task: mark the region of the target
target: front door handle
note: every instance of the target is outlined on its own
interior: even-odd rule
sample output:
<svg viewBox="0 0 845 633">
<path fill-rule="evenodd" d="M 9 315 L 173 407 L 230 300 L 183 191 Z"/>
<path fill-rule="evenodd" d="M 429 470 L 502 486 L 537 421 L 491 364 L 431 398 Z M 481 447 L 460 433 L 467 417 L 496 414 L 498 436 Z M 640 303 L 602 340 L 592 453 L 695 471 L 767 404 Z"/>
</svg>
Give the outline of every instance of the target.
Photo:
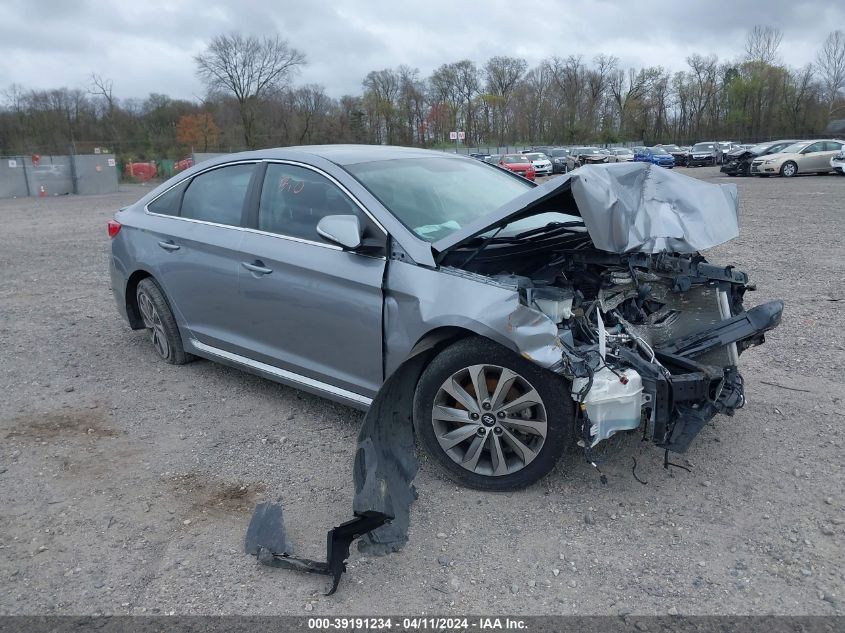
<svg viewBox="0 0 845 633">
<path fill-rule="evenodd" d="M 176 251 L 180 249 L 180 246 L 176 244 L 172 241 L 158 241 L 158 246 L 167 251 Z"/>
<path fill-rule="evenodd" d="M 272 269 L 265 267 L 260 260 L 256 260 L 254 263 L 242 262 L 241 265 L 247 270 L 253 273 L 260 275 L 266 275 L 272 273 Z"/>
</svg>

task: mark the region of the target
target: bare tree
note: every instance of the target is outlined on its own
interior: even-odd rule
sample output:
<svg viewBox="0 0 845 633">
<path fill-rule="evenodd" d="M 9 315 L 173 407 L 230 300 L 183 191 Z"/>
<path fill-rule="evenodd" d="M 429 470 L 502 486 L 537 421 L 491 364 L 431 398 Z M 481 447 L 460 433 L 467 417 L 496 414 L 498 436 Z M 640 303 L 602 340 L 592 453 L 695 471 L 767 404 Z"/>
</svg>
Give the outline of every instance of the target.
<svg viewBox="0 0 845 633">
<path fill-rule="evenodd" d="M 777 60 L 777 53 L 783 37 L 783 33 L 777 28 L 770 26 L 756 25 L 748 34 L 746 40 L 745 48 L 747 60 L 761 62 L 768 64 L 774 64 Z"/>
<path fill-rule="evenodd" d="M 104 117 L 106 121 L 111 139 L 115 146 L 115 151 L 120 152 L 121 148 L 120 139 L 120 135 L 116 120 L 116 115 L 118 108 L 118 103 L 113 93 L 113 83 L 111 79 L 107 79 L 96 73 L 92 73 L 90 77 L 91 83 L 91 87 L 89 91 L 91 95 L 101 98 L 105 106 L 105 112 Z"/>
<path fill-rule="evenodd" d="M 305 63 L 305 56 L 278 36 L 268 37 L 245 36 L 235 32 L 214 36 L 206 50 L 194 57 L 197 67 L 197 74 L 212 93 L 231 94 L 237 101 L 244 134 L 244 141 L 247 147 L 254 147 L 256 139 L 256 112 L 258 103 L 272 92 L 284 88 L 291 75 Z"/>
<path fill-rule="evenodd" d="M 827 99 L 829 117 L 836 109 L 834 105 L 840 92 L 845 88 L 845 33 L 841 30 L 836 30 L 829 34 L 816 58 L 816 67 L 821 78 L 825 98 Z"/>
<path fill-rule="evenodd" d="M 484 68 L 484 73 L 486 81 L 486 91 L 494 97 L 493 101 L 496 115 L 496 122 L 498 141 L 499 146 L 504 144 L 508 110 L 511 98 L 514 90 L 527 69 L 527 62 L 520 58 L 499 56 L 489 59 Z"/>
</svg>

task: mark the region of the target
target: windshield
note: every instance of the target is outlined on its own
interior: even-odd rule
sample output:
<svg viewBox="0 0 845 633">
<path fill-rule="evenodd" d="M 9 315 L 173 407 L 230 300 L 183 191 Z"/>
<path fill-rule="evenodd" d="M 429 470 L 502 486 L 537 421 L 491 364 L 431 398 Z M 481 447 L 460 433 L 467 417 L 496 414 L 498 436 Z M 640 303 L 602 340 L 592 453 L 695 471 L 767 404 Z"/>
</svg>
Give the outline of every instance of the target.
<svg viewBox="0 0 845 633">
<path fill-rule="evenodd" d="M 546 155 L 542 153 L 531 153 L 524 155 L 527 156 L 529 159 L 534 160 L 542 160 L 547 159 Z"/>
<path fill-rule="evenodd" d="M 613 152 L 618 155 L 626 154 L 630 154 L 632 150 L 626 149 L 614 149 Z"/>
<path fill-rule="evenodd" d="M 477 219 L 495 210 L 533 187 L 529 182 L 476 161 L 434 157 L 430 158 L 414 158 L 378 161 L 347 165 L 346 169 L 378 198 L 387 209 L 407 227 L 423 239 L 432 242 L 445 237 Z M 506 156 L 505 160 L 522 158 L 526 163 L 528 158 Z"/>
<path fill-rule="evenodd" d="M 574 153 L 579 154 L 597 154 L 601 152 L 597 149 L 599 148 L 591 147 L 582 147 L 576 149 Z"/>
<path fill-rule="evenodd" d="M 714 145 L 707 143 L 701 143 L 695 145 L 692 149 L 693 152 L 708 152 L 714 150 Z"/>
<path fill-rule="evenodd" d="M 507 164 L 527 163 L 530 162 L 526 155 L 507 155 L 503 157 L 503 161 Z"/>
<path fill-rule="evenodd" d="M 569 154 L 569 150 L 559 149 L 557 150 L 551 150 L 551 156 L 554 157 L 561 157 L 566 156 Z"/>
<path fill-rule="evenodd" d="M 654 147 L 650 150 L 655 154 L 667 154 L 668 152 L 664 149 L 661 147 Z"/>
<path fill-rule="evenodd" d="M 785 147 L 778 152 L 780 153 L 797 153 L 806 147 L 810 143 L 802 142 L 797 142 L 799 143 L 794 143 Z"/>
<path fill-rule="evenodd" d="M 667 152 L 673 152 L 681 150 L 678 146 L 674 145 L 663 145 L 662 148 L 663 149 Z"/>
</svg>

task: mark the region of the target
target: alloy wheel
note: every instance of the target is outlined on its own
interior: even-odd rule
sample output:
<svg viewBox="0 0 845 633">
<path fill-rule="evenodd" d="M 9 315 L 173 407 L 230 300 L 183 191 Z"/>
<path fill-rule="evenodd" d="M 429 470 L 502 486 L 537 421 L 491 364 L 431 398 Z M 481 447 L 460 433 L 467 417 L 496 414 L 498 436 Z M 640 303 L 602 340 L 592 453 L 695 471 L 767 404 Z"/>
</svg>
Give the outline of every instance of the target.
<svg viewBox="0 0 845 633">
<path fill-rule="evenodd" d="M 466 470 L 482 475 L 497 476 L 512 474 L 524 468 L 536 458 L 545 443 L 548 429 L 546 409 L 538 392 L 525 378 L 510 369 L 495 365 L 474 365 L 455 372 L 440 386 L 434 401 L 431 419 L 435 436 L 442 450 L 456 463 Z"/>
<path fill-rule="evenodd" d="M 151 333 L 151 339 L 156 351 L 161 357 L 166 359 L 169 357 L 170 349 L 161 318 L 151 299 L 144 291 L 138 293 L 138 306 L 145 326 Z"/>
</svg>

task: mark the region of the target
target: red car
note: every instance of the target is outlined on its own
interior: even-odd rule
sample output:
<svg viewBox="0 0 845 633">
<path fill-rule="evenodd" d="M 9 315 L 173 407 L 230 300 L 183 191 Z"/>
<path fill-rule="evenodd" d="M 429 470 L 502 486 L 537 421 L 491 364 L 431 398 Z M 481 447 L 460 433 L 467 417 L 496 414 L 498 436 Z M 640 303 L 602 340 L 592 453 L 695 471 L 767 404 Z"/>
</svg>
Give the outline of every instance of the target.
<svg viewBox="0 0 845 633">
<path fill-rule="evenodd" d="M 536 173 L 532 162 L 527 156 L 520 154 L 505 154 L 500 159 L 498 166 L 505 168 L 531 181 L 535 181 Z"/>
</svg>

